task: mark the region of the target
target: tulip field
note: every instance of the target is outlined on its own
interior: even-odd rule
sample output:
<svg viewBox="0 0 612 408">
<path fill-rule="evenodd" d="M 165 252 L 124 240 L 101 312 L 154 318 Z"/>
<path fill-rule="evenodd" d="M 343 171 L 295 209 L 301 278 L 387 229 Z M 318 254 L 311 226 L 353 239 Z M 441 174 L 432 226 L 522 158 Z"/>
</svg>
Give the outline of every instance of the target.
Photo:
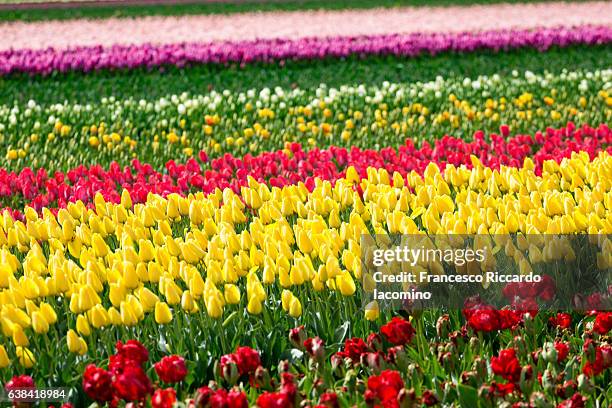
<svg viewBox="0 0 612 408">
<path fill-rule="evenodd" d="M 552 2 L 446 0 L 369 2 L 361 0 L 139 2 L 19 2 L 0 6 L 0 406 L 31 407 L 273 408 L 412 407 L 612 408 L 612 2 L 602 1 Z M 364 236 L 381 245 L 397 233 L 426 238 L 472 236 L 494 259 L 509 258 L 522 276 L 542 273 L 540 283 L 510 283 L 503 285 L 503 307 L 479 295 L 466 298 L 461 307 L 417 307 L 407 301 L 396 307 L 372 298 L 371 253 Z M 429 275 L 455 274 L 438 262 L 415 263 Z M 568 277 L 551 272 L 560 265 L 577 270 Z M 596 291 L 576 293 L 592 277 Z M 587 236 L 583 247 L 572 247 L 573 236 Z M 468 275 L 486 273 L 468 264 Z"/>
</svg>

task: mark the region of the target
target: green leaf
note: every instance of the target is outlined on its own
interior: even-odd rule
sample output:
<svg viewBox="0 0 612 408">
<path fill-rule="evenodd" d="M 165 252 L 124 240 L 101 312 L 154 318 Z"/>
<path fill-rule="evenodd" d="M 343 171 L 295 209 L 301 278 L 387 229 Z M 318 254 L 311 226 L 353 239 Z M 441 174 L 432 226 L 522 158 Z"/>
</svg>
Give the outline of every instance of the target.
<svg viewBox="0 0 612 408">
<path fill-rule="evenodd" d="M 343 343 L 348 334 L 350 326 L 350 322 L 346 321 L 335 330 L 334 335 L 334 342 L 337 343 Z"/>
<path fill-rule="evenodd" d="M 478 401 L 478 394 L 476 389 L 472 387 L 461 384 L 457 384 L 457 390 L 459 397 L 460 406 L 474 408 L 479 406 Z"/>
</svg>

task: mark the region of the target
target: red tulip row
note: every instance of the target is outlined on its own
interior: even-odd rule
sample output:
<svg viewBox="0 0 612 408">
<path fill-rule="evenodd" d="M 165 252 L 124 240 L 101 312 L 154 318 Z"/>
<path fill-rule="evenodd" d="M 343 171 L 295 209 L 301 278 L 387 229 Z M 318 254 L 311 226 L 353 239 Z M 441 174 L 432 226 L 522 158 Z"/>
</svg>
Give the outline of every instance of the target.
<svg viewBox="0 0 612 408">
<path fill-rule="evenodd" d="M 527 157 L 533 159 L 538 175 L 545 160 L 559 161 L 577 151 L 585 151 L 592 157 L 602 150 L 612 151 L 612 132 L 607 125 L 577 127 L 571 122 L 565 127 L 556 129 L 550 128 L 532 135 L 511 135 L 508 126 L 502 125 L 499 134 L 486 135 L 481 131 L 476 132 L 470 142 L 456 137 L 444 136 L 432 145 L 424 141 L 419 147 L 413 139 L 407 139 L 400 148 L 386 147 L 378 150 L 332 147 L 325 149 L 304 150 L 299 143 L 288 144 L 285 149 L 253 156 L 249 155 L 240 158 L 227 154 L 210 162 L 204 151 L 182 165 L 170 160 L 161 173 L 150 165 L 134 160 L 131 166 L 122 168 L 114 162 L 107 170 L 98 165 L 77 167 L 65 173 L 60 172 L 50 175 L 43 169 L 26 168 L 17 173 L 0 169 L 0 206 L 16 209 L 29 205 L 40 211 L 43 207 L 60 208 L 78 200 L 91 204 L 96 193 L 101 193 L 107 201 L 119 202 L 122 190 L 128 190 L 133 202 L 144 202 L 149 192 L 164 195 L 175 193 L 185 194 L 197 191 L 209 193 L 218 188 L 230 188 L 237 192 L 248 183 L 248 175 L 277 187 L 304 182 L 308 188 L 313 188 L 315 177 L 333 181 L 344 176 L 349 166 L 353 166 L 361 177 L 366 177 L 367 167 L 384 168 L 390 173 L 397 172 L 404 176 L 414 170 L 422 173 L 431 161 L 443 168 L 450 164 L 471 166 L 470 155 L 476 155 L 483 164 L 497 169 L 501 165 L 519 167 Z"/>
<path fill-rule="evenodd" d="M 296 407 L 337 408 L 348 400 L 355 401 L 355 392 L 359 392 L 359 399 L 371 407 L 396 407 L 433 406 L 449 398 L 447 392 L 435 387 L 422 389 L 418 393 L 407 385 L 423 374 L 409 357 L 410 348 L 417 347 L 417 332 L 410 321 L 400 317 L 395 317 L 365 339 L 358 337 L 347 339 L 339 351 L 329 355 L 323 340 L 318 337 L 309 338 L 303 325 L 292 329 L 289 334 L 289 341 L 296 350 L 301 350 L 308 360 L 309 371 L 286 361 L 280 363 L 276 379 L 272 378 L 268 369 L 263 366 L 259 351 L 246 346 L 237 347 L 234 353 L 221 356 L 218 362 L 216 380 L 198 389 L 184 401 L 187 407 L 206 407 L 245 408 L 249 406 L 248 387 L 257 389 L 256 403 L 259 408 Z M 488 356 L 475 356 L 471 370 L 461 372 L 459 381 L 464 385 L 477 388 L 481 401 L 497 402 L 521 400 L 512 407 L 551 406 L 544 392 L 534 391 L 534 386 L 551 391 L 561 401 L 556 407 L 583 407 L 589 390 L 593 391 L 593 381 L 612 365 L 612 347 L 603 340 L 612 328 L 612 312 L 590 312 L 584 319 L 593 320 L 574 326 L 570 314 L 560 313 L 548 318 L 549 330 L 556 332 L 557 340 L 530 351 L 525 340 L 526 319 L 534 319 L 531 315 L 509 310 L 513 321 L 506 328 L 516 335 L 510 344 Z M 93 364 L 87 365 L 82 378 L 83 391 L 91 400 L 114 407 L 126 402 L 149 402 L 153 408 L 171 408 L 176 401 L 189 371 L 185 359 L 177 355 L 166 356 L 152 366 L 158 379 L 154 381 L 145 373 L 150 352 L 138 341 L 130 340 L 125 343 L 117 342 L 115 354 L 110 356 L 105 368 Z M 452 371 L 457 363 L 451 349 L 476 346 L 480 329 L 474 327 L 470 317 L 459 330 L 452 331 L 449 315 L 441 315 L 436 324 L 436 341 L 428 343 L 443 368 Z M 565 367 L 572 358 L 582 368 L 575 378 L 561 380 L 550 377 L 557 367 Z M 334 381 L 324 378 L 326 370 L 332 378 L 345 378 L 358 372 L 366 376 L 360 387 L 334 386 Z M 35 388 L 32 377 L 23 375 L 12 378 L 4 388 Z M 317 376 L 315 383 L 315 396 L 306 396 L 299 386 L 314 372 Z M 580 348 L 560 338 L 573 334 L 575 328 L 583 331 L 584 340 Z M 489 310 L 473 302 L 465 305 L 463 315 L 472 316 L 475 311 Z M 411 371 L 414 377 L 405 377 Z"/>
</svg>

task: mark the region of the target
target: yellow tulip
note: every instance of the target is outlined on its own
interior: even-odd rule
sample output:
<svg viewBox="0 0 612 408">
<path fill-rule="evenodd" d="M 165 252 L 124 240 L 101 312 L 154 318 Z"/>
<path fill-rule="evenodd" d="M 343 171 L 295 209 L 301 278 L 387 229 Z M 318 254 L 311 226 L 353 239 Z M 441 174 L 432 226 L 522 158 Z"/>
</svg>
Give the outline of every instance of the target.
<svg viewBox="0 0 612 408">
<path fill-rule="evenodd" d="M 172 313 L 167 303 L 163 302 L 157 302 L 155 306 L 155 321 L 159 324 L 166 324 L 172 321 L 173 318 Z"/>
<path fill-rule="evenodd" d="M 139 290 L 139 299 L 144 311 L 148 312 L 154 309 L 159 300 L 158 296 L 153 293 L 150 289 L 144 287 Z"/>
<path fill-rule="evenodd" d="M 229 304 L 238 304 L 240 301 L 240 291 L 238 287 L 236 285 L 232 284 L 226 284 L 224 288 L 224 293 L 225 301 Z"/>
<path fill-rule="evenodd" d="M 27 327 L 31 325 L 31 319 L 26 312 L 18 308 L 12 306 L 7 308 L 3 311 L 2 316 L 7 318 L 13 322 L 23 327 Z M 25 300 L 23 301 L 24 305 L 25 305 Z M 17 293 L 13 293 L 14 296 Z"/>
<path fill-rule="evenodd" d="M 260 301 L 257 297 L 253 296 L 254 297 L 249 298 L 247 309 L 248 313 L 249 313 L 253 315 L 257 315 L 261 313 L 263 309 L 262 301 Z"/>
<path fill-rule="evenodd" d="M 14 325 L 13 328 L 12 339 L 15 346 L 18 346 L 25 347 L 29 345 L 29 340 L 22 327 L 18 325 Z"/>
<path fill-rule="evenodd" d="M 97 233 L 92 235 L 92 247 L 93 247 L 97 257 L 102 257 L 106 256 L 109 252 L 109 250 L 108 246 L 101 236 Z"/>
<path fill-rule="evenodd" d="M 380 314 L 379 306 L 378 305 L 377 301 L 372 301 L 365 306 L 365 316 L 366 320 L 372 321 L 377 320 Z"/>
<path fill-rule="evenodd" d="M 41 334 L 42 334 L 46 333 L 49 329 L 49 325 L 41 311 L 34 311 L 32 314 L 32 327 L 36 333 Z"/>
<path fill-rule="evenodd" d="M 0 369 L 8 367 L 10 364 L 10 360 L 6 351 L 5 347 L 2 345 L 0 345 Z"/>
<path fill-rule="evenodd" d="M 16 353 L 18 360 L 20 364 L 21 365 L 26 368 L 32 368 L 36 362 L 36 360 L 33 353 L 28 348 L 24 347 L 16 347 Z"/>
<path fill-rule="evenodd" d="M 121 282 L 125 288 L 129 289 L 133 289 L 139 286 L 139 277 L 137 273 L 136 269 L 133 264 L 126 262 L 125 261 L 124 266 L 123 278 Z M 141 265 L 145 264 L 138 264 Z"/>
<path fill-rule="evenodd" d="M 79 337 L 78 340 L 79 351 L 78 353 L 79 355 L 83 355 L 87 353 L 88 349 L 88 348 L 87 344 L 83 338 Z"/>
<path fill-rule="evenodd" d="M 291 302 L 294 296 L 289 290 L 283 290 L 282 295 L 281 293 L 282 306 L 285 311 L 288 312 L 291 304 Z"/>
<path fill-rule="evenodd" d="M 70 329 L 67 334 L 67 344 L 69 352 L 76 354 L 82 355 L 86 353 L 87 349 L 86 345 L 81 337 L 79 337 L 77 333 L 72 329 Z"/>
<path fill-rule="evenodd" d="M 171 305 L 175 305 L 180 304 L 181 300 L 182 292 L 175 282 L 170 279 L 166 280 L 165 296 L 167 303 Z"/>
<path fill-rule="evenodd" d="M 90 309 L 95 305 L 101 303 L 101 300 L 98 294 L 89 286 L 84 286 L 79 290 L 78 303 L 78 308 L 82 311 L 86 311 Z"/>
<path fill-rule="evenodd" d="M 102 328 L 110 323 L 110 318 L 106 309 L 100 305 L 96 305 L 95 307 L 90 310 L 89 318 L 92 325 L 96 328 Z"/>
<path fill-rule="evenodd" d="M 136 312 L 132 306 L 129 302 L 124 301 L 120 305 L 120 316 L 122 325 L 131 326 L 138 324 L 138 317 Z"/>
<path fill-rule="evenodd" d="M 88 336 L 91 334 L 91 330 L 87 319 L 84 315 L 79 315 L 77 318 L 76 325 L 77 331 L 80 335 L 84 336 Z"/>
<path fill-rule="evenodd" d="M 121 284 L 119 283 L 109 284 L 109 300 L 113 306 L 118 307 L 125 298 L 126 296 L 126 288 Z"/>
<path fill-rule="evenodd" d="M 342 295 L 347 296 L 352 296 L 356 290 L 356 286 L 354 281 L 349 273 L 346 272 L 336 278 L 336 284 Z"/>
<path fill-rule="evenodd" d="M 110 323 L 113 325 L 117 326 L 121 325 L 122 321 L 121 320 L 121 315 L 118 310 L 114 307 L 112 307 L 108 309 L 108 314 Z"/>
<path fill-rule="evenodd" d="M 153 260 L 155 255 L 155 252 L 152 241 L 141 239 L 138 244 L 139 246 L 139 253 L 138 255 L 141 262 L 147 262 Z"/>
<path fill-rule="evenodd" d="M 208 315 L 212 318 L 216 319 L 221 317 L 223 313 L 223 306 L 220 299 L 219 299 L 217 295 L 213 295 L 207 300 L 206 305 Z"/>
<path fill-rule="evenodd" d="M 292 317 L 296 318 L 302 315 L 302 307 L 301 303 L 297 297 L 293 297 L 289 306 L 289 315 Z"/>
<path fill-rule="evenodd" d="M 130 195 L 128 191 L 124 189 L 122 192 L 121 197 L 121 204 L 124 208 L 129 209 L 133 208 L 132 207 L 132 201 Z"/>
<path fill-rule="evenodd" d="M 198 310 L 199 310 L 198 307 L 193 298 L 190 291 L 189 292 L 188 290 L 183 292 L 181 299 L 181 306 L 183 310 L 190 312 L 194 312 Z"/>
</svg>

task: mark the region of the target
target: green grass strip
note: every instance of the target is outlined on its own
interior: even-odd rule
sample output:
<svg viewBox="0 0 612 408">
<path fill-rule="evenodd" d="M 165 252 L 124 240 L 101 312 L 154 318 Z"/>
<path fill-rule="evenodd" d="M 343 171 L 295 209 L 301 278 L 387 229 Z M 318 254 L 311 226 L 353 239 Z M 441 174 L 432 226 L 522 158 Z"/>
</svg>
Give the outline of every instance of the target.
<svg viewBox="0 0 612 408">
<path fill-rule="evenodd" d="M 60 99 L 44 105 L 32 101 L 16 105 L 0 105 L 0 147 L 0 167 L 17 170 L 25 166 L 44 167 L 49 171 L 73 168 L 81 164 L 98 164 L 106 166 L 113 160 L 125 165 L 136 157 L 160 170 L 169 159 L 183 160 L 203 149 L 214 158 L 228 152 L 238 156 L 280 149 L 288 142 L 298 142 L 308 146 L 354 146 L 367 148 L 396 147 L 410 137 L 417 141 L 433 141 L 446 134 L 469 139 L 479 129 L 488 134 L 498 132 L 501 124 L 507 124 L 513 133 L 532 133 L 551 127 L 561 127 L 571 120 L 578 125 L 610 123 L 612 119 L 611 87 L 612 69 L 601 70 L 537 74 L 525 70 L 509 75 L 437 78 L 433 81 L 374 85 L 347 85 L 336 87 L 321 85 L 293 90 L 280 88 L 259 90 L 169 94 L 160 99 L 105 98 L 93 103 L 62 103 Z"/>
<path fill-rule="evenodd" d="M 96 4 L 73 7 L 55 7 L 51 5 L 45 8 L 37 7 L 10 10 L 6 9 L 0 10 L 0 21 L 9 21 L 22 20 L 29 21 L 52 20 L 61 20 L 77 18 L 100 18 L 150 16 L 156 15 L 167 16 L 209 14 L 225 14 L 242 12 L 265 11 L 284 11 L 307 10 L 339 10 L 348 8 L 359 9 L 367 9 L 377 7 L 422 6 L 439 6 L 508 3 L 534 3 L 543 1 L 500 0 L 379 0 L 375 2 L 368 0 L 292 0 L 262 1 L 246 0 L 248 1 L 230 2 L 198 3 L 145 5 L 110 5 Z"/>
<path fill-rule="evenodd" d="M 249 65 L 245 67 L 234 65 L 201 65 L 182 69 L 171 67 L 149 71 L 141 69 L 102 72 L 86 74 L 79 73 L 57 74 L 47 77 L 33 77 L 24 74 L 0 78 L 0 104 L 22 103 L 32 99 L 42 104 L 66 100 L 75 103 L 95 102 L 106 96 L 114 96 L 120 99 L 129 97 L 149 99 L 182 92 L 201 93 L 213 90 L 240 90 L 275 86 L 308 88 L 315 87 L 324 82 L 330 86 L 338 86 L 344 84 L 378 84 L 384 81 L 397 82 L 410 82 L 430 80 L 439 75 L 446 77 L 474 77 L 493 73 L 508 74 L 514 70 L 540 72 L 546 70 L 553 72 L 582 69 L 591 70 L 612 66 L 612 46 L 589 47 L 577 46 L 563 49 L 552 49 L 544 53 L 529 49 L 517 50 L 505 53 L 496 53 L 485 51 L 466 54 L 445 54 L 413 58 L 381 57 L 338 59 L 329 59 L 314 61 L 287 61 L 283 63 Z"/>
</svg>

